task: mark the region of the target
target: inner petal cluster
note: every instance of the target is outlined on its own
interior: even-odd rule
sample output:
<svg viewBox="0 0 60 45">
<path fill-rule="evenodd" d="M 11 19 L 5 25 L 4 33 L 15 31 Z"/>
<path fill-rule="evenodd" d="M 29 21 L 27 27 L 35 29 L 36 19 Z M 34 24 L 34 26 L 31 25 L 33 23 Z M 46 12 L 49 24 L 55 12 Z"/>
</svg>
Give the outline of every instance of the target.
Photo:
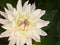
<svg viewBox="0 0 60 45">
<path fill-rule="evenodd" d="M 18 20 L 17 22 L 16 20 L 17 29 L 18 27 L 20 31 L 21 29 L 22 27 L 22 30 L 27 30 L 28 26 L 29 28 L 30 22 L 29 23 L 28 19 L 25 19 L 22 21 Z"/>
</svg>

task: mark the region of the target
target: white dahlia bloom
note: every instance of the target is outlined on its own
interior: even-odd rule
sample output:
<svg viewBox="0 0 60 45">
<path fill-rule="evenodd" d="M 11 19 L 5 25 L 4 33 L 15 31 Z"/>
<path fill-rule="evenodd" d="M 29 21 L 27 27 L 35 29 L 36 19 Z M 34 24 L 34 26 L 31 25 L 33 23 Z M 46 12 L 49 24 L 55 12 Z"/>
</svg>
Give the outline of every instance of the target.
<svg viewBox="0 0 60 45">
<path fill-rule="evenodd" d="M 28 45 L 32 45 L 32 40 L 33 38 L 36 42 L 40 42 L 40 34 L 41 36 L 45 36 L 48 34 L 41 29 L 41 28 L 48 25 L 49 23 L 49 21 L 45 21 L 39 18 L 45 14 L 45 10 L 37 9 L 36 10 L 35 3 L 31 5 L 32 4 L 28 4 L 29 1 L 26 1 L 22 7 L 22 5 L 21 0 L 18 0 L 17 7 L 17 9 L 13 8 L 11 4 L 7 4 L 8 9 L 5 8 L 5 12 L 0 11 L 0 14 L 4 17 L 6 18 L 4 19 L 0 18 L 0 23 L 4 25 L 2 26 L 6 31 L 0 34 L 0 38 L 7 37 L 9 37 L 8 41 L 9 39 L 9 42 L 10 40 L 9 45 L 15 45 L 13 44 L 20 45 L 24 45 L 26 43 Z"/>
</svg>

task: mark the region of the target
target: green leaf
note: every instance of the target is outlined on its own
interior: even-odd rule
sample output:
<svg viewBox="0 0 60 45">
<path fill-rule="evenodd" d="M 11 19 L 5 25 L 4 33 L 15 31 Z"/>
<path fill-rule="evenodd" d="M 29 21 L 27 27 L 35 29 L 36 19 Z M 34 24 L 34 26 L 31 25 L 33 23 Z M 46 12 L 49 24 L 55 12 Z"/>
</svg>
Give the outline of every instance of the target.
<svg viewBox="0 0 60 45">
<path fill-rule="evenodd" d="M 57 41 L 56 45 L 60 45 L 60 38 L 59 41 Z"/>
<path fill-rule="evenodd" d="M 42 17 L 43 21 L 44 20 L 52 21 L 54 18 L 57 12 L 57 10 L 46 10 L 46 14 L 43 16 Z"/>
</svg>

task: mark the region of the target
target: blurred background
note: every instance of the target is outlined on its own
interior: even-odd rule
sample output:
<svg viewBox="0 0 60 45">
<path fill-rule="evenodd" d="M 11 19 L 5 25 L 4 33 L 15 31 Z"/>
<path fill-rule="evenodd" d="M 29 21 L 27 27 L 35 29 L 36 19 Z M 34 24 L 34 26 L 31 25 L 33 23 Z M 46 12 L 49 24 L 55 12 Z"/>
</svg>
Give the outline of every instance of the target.
<svg viewBox="0 0 60 45">
<path fill-rule="evenodd" d="M 33 44 L 38 45 L 60 45 L 60 0 L 29 0 L 29 3 L 34 4 L 32 3 L 36 3 L 36 9 L 41 9 L 46 10 L 46 14 L 40 18 L 44 20 L 50 21 L 50 24 L 48 26 L 41 28 L 48 33 L 48 36 L 44 37 L 41 36 L 41 42 L 35 42 L 33 39 L 32 43 L 33 41 Z M 4 7 L 6 7 L 6 3 L 9 3 L 13 5 L 13 7 L 17 8 L 16 7 L 16 5 L 18 0 L 0 0 L 0 12 L 1 10 L 4 11 Z M 3 38 L 1 39 L 0 40 L 0 45 L 8 45 L 9 41 L 8 43 L 8 38 Z M 5 31 L 3 28 L 2 29 L 0 24 L 0 34 Z M 23 5 L 25 1 L 28 1 L 26 0 L 22 0 L 22 3 Z M 1 15 L 0 18 L 3 18 Z"/>
</svg>

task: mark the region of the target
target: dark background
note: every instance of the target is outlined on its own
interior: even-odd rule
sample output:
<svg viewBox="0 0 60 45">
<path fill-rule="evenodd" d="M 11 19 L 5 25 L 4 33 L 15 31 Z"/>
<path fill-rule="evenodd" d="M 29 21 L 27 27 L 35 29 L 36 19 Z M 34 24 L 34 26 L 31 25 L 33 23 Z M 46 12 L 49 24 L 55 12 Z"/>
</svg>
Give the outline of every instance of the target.
<svg viewBox="0 0 60 45">
<path fill-rule="evenodd" d="M 46 14 L 42 17 L 41 18 L 41 19 L 50 21 L 50 24 L 48 26 L 41 28 L 48 33 L 48 36 L 44 37 L 41 36 L 41 42 L 36 42 L 33 40 L 32 42 L 36 45 L 60 45 L 60 0 L 30 0 L 29 4 L 30 2 L 31 4 L 35 2 L 36 4 L 37 9 L 41 9 L 46 10 Z M 0 0 L 0 10 L 3 10 L 4 12 L 4 7 L 6 7 L 6 3 L 9 3 L 13 5 L 13 7 L 17 7 L 16 6 L 18 0 Z M 8 38 L 3 38 L 1 39 L 0 40 L 0 45 L 6 45 L 4 44 L 8 45 Z M 5 30 L 1 28 L 1 25 L 0 27 L 0 32 L 1 34 L 4 30 L 5 32 Z M 23 4 L 22 2 L 23 5 L 26 0 L 22 0 Z M 0 18 L 3 18 L 1 15 Z"/>
</svg>

